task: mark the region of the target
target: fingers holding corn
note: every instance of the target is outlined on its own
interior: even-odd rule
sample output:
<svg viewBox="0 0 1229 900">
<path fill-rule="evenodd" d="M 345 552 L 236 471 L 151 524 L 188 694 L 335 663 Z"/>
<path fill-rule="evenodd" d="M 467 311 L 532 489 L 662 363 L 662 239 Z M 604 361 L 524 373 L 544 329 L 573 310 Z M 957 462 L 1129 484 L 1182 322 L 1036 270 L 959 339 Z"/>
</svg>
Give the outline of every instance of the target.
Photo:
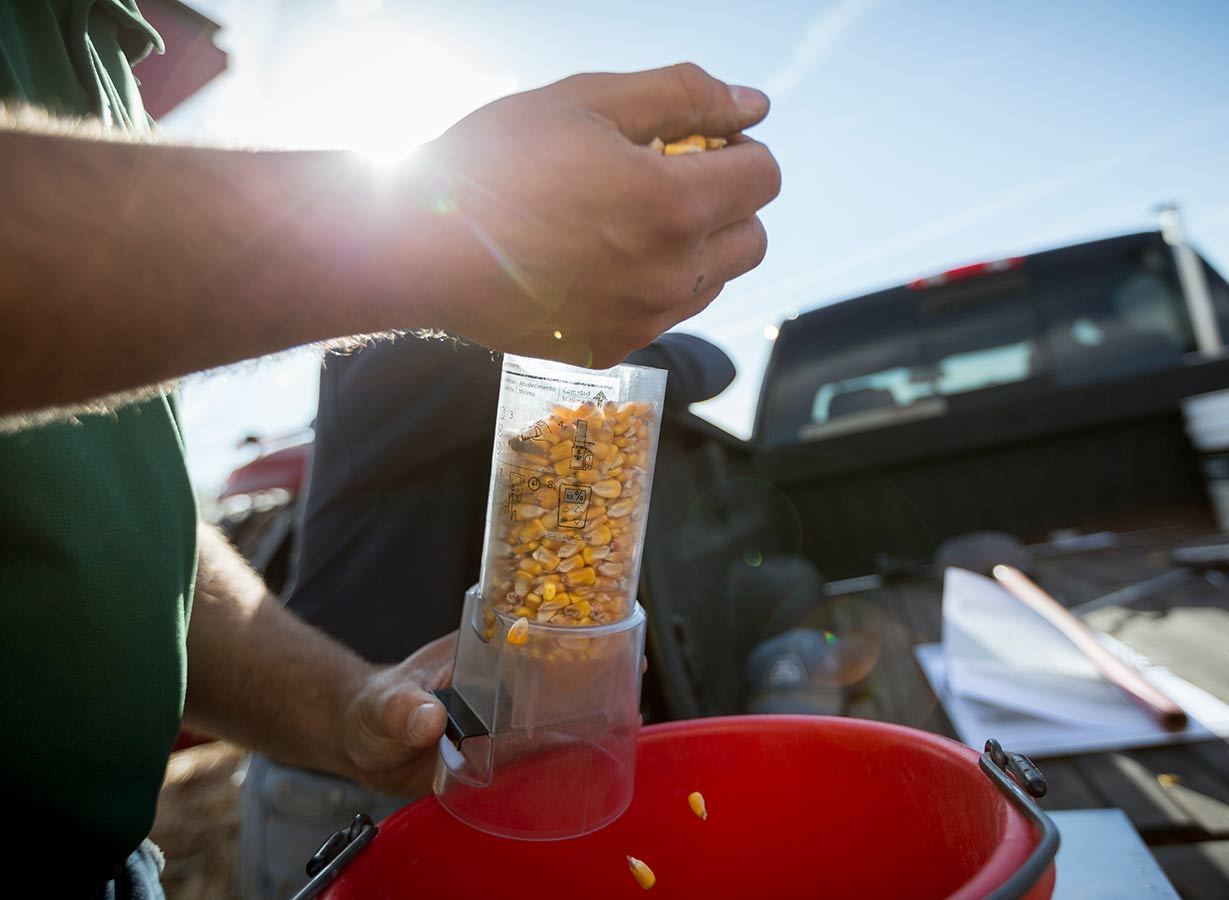
<svg viewBox="0 0 1229 900">
<path fill-rule="evenodd" d="M 663 142 L 660 138 L 653 138 L 648 147 L 654 151 L 666 156 L 672 156 L 703 152 L 722 148 L 729 142 L 723 137 L 708 137 L 698 134 L 692 134 L 680 140 L 668 143 Z"/>
</svg>

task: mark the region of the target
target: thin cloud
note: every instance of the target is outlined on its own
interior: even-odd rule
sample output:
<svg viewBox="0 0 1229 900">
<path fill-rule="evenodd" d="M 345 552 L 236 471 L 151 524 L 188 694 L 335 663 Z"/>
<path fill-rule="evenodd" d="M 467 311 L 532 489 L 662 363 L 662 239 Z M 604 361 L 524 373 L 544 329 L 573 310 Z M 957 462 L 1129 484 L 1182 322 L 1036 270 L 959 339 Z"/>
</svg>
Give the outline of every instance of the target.
<svg viewBox="0 0 1229 900">
<path fill-rule="evenodd" d="M 788 61 L 769 76 L 764 89 L 774 100 L 778 100 L 795 89 L 836 43 L 852 23 L 877 4 L 881 0 L 840 0 L 813 17 L 806 29 L 805 33 Z"/>
</svg>

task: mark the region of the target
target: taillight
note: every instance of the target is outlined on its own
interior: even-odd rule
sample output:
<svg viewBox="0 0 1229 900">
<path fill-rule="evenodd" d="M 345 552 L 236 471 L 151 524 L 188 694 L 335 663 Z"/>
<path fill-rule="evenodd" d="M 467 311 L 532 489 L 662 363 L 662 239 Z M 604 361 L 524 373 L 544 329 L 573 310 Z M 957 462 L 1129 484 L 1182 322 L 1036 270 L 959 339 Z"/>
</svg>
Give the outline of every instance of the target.
<svg viewBox="0 0 1229 900">
<path fill-rule="evenodd" d="M 933 276 L 917 279 L 908 283 L 909 289 L 920 290 L 945 285 L 986 275 L 1001 272 L 1020 267 L 1023 262 L 1023 257 L 1013 257 L 995 261 L 976 263 L 954 268 Z"/>
</svg>

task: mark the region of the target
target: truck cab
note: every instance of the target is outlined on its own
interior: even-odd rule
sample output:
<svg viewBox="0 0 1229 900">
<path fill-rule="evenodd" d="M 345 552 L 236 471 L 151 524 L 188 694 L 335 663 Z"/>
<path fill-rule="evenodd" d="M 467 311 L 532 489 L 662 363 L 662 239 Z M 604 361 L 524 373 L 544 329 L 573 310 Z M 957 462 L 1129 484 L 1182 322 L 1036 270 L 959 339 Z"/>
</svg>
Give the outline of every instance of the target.
<svg viewBox="0 0 1229 900">
<path fill-rule="evenodd" d="M 1025 543 L 1044 541 L 1057 531 L 1121 531 L 1177 523 L 1208 531 L 1214 527 L 1198 458 L 1184 430 L 1181 399 L 1229 386 L 1229 356 L 1199 348 L 1175 248 L 1158 232 L 1144 232 L 967 266 L 810 311 L 782 323 L 764 378 L 752 439 L 744 442 L 692 416 L 665 420 L 656 483 L 642 578 L 641 598 L 650 612 L 650 641 L 660 713 L 671 718 L 748 710 L 747 663 L 757 645 L 796 626 L 837 629 L 842 612 L 826 586 L 840 580 L 912 570 L 934 559 L 943 541 L 975 531 L 1002 531 Z M 1221 333 L 1229 334 L 1229 284 L 1195 256 Z"/>
<path fill-rule="evenodd" d="M 753 443 L 759 469 L 793 499 L 808 527 L 807 554 L 829 574 L 841 577 L 871 570 L 878 553 L 928 560 L 941 540 L 968 531 L 994 527 L 1029 541 L 1061 528 L 1121 528 L 1203 506 L 1203 483 L 1182 426 L 1180 399 L 1229 384 L 1227 359 L 1199 352 L 1172 251 L 1158 232 L 1146 232 L 964 267 L 809 312 L 783 323 L 765 374 Z M 1229 328 L 1229 287 L 1217 272 L 1200 260 L 1222 334 Z"/>
</svg>

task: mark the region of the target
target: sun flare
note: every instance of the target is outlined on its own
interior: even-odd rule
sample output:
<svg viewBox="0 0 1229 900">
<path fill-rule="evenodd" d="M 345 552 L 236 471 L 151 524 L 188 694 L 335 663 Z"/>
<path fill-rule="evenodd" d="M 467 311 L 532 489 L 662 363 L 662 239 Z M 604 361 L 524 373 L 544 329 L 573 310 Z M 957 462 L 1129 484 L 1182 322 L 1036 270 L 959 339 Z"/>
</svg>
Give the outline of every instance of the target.
<svg viewBox="0 0 1229 900">
<path fill-rule="evenodd" d="M 405 160 L 415 148 L 440 134 L 456 121 L 487 102 L 517 90 L 517 79 L 510 74 L 483 70 L 461 51 L 428 32 L 371 19 L 328 27 L 294 43 L 275 66 L 271 79 L 269 115 L 277 117 L 276 131 L 287 146 L 349 148 L 373 163 L 384 165 Z"/>
</svg>

